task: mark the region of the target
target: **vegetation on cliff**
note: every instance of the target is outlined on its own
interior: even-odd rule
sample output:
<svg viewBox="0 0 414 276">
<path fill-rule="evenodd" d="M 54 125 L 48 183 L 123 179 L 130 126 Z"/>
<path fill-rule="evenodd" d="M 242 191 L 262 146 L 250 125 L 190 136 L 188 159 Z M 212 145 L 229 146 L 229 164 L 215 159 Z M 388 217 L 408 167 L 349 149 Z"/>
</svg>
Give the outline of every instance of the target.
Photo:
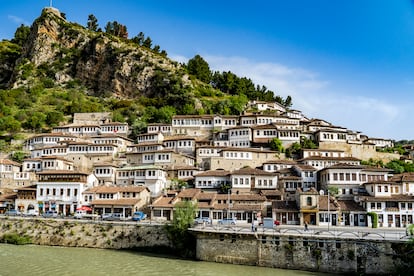
<svg viewBox="0 0 414 276">
<path fill-rule="evenodd" d="M 255 85 L 250 79 L 237 76 L 231 72 L 212 72 L 204 59 L 198 55 L 188 61 L 188 64 L 180 64 L 168 58 L 166 52 L 157 45 L 153 46 L 153 41 L 142 32 L 128 40 L 127 27 L 117 22 L 108 22 L 102 31 L 95 16 L 89 15 L 86 27 L 66 21 L 64 14 L 54 9 L 45 8 L 39 18 L 35 20 L 31 27 L 22 25 L 16 30 L 15 37 L 10 41 L 4 40 L 0 42 L 0 117 L 0 134 L 12 137 L 20 132 L 37 132 L 48 131 L 51 127 L 68 122 L 74 112 L 96 112 L 113 111 L 114 121 L 126 122 L 133 128 L 133 136 L 143 131 L 148 123 L 157 122 L 169 122 L 174 114 L 240 114 L 244 108 L 249 99 L 276 101 L 288 107 L 292 105 L 292 99 L 278 96 L 264 86 Z"/>
</svg>

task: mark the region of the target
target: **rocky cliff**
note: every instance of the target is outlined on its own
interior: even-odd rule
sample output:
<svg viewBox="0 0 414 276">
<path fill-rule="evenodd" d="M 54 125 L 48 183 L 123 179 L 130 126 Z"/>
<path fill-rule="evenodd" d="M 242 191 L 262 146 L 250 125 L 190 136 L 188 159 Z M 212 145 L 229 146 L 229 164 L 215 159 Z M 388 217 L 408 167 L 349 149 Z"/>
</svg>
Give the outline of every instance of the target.
<svg viewBox="0 0 414 276">
<path fill-rule="evenodd" d="M 158 74 L 162 74 L 162 80 L 168 81 L 172 78 L 178 79 L 181 86 L 187 86 L 191 84 L 180 65 L 160 54 L 138 45 L 129 40 L 123 39 L 101 32 L 91 31 L 78 24 L 68 22 L 56 8 L 45 8 L 39 18 L 35 20 L 31 27 L 30 34 L 22 49 L 21 54 L 17 59 L 12 70 L 12 64 L 3 64 L 0 69 L 3 82 L 7 81 L 7 85 L 10 89 L 26 85 L 35 79 L 47 78 L 59 85 L 64 85 L 75 81 L 87 88 L 91 94 L 95 96 L 108 95 L 120 97 L 128 97 L 140 95 L 154 96 L 154 81 Z"/>
</svg>

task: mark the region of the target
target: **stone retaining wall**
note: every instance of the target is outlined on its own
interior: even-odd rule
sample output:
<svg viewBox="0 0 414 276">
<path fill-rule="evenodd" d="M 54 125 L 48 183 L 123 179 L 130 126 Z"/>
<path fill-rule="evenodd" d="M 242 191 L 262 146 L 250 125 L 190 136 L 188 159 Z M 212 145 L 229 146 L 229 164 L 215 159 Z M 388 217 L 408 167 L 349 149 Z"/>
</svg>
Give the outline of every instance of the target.
<svg viewBox="0 0 414 276">
<path fill-rule="evenodd" d="M 395 271 L 396 266 L 400 264 L 398 248 L 404 243 L 384 241 L 368 241 L 348 239 L 333 239 L 298 236 L 284 236 L 255 234 L 240 234 L 201 232 L 197 232 L 197 245 L 196 256 L 198 260 L 205 261 L 235 264 L 254 265 L 268 267 L 332 273 L 371 274 L 376 275 L 383 274 L 388 275 Z"/>
<path fill-rule="evenodd" d="M 16 233 L 22 236 L 25 235 L 29 236 L 33 244 L 42 245 L 77 247 L 85 247 L 111 249 L 150 248 L 171 248 L 172 246 L 164 230 L 162 225 L 128 224 L 103 222 L 81 221 L 73 221 L 54 219 L 35 219 L 4 217 L 0 217 L 0 239 L 6 234 L 11 234 Z"/>
</svg>

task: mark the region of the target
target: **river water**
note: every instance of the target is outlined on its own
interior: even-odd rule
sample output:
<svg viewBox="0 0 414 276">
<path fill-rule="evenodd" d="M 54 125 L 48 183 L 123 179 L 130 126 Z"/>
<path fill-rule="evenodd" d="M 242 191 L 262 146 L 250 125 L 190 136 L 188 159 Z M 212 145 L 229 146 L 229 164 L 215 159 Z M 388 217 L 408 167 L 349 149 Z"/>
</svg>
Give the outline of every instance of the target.
<svg viewBox="0 0 414 276">
<path fill-rule="evenodd" d="M 218 275 L 223 276 L 232 275 L 243 276 L 256 275 L 265 276 L 270 275 L 274 276 L 323 275 L 327 274 L 259 267 L 224 264 L 176 259 L 169 256 L 162 256 L 130 251 L 110 250 L 86 248 L 74 248 L 28 245 L 19 246 L 6 244 L 0 244 L 0 276 L 49 275 L 85 275 L 89 276 L 100 275 L 114 275 L 119 276 L 128 275 L 197 276 L 214 276 Z"/>
</svg>

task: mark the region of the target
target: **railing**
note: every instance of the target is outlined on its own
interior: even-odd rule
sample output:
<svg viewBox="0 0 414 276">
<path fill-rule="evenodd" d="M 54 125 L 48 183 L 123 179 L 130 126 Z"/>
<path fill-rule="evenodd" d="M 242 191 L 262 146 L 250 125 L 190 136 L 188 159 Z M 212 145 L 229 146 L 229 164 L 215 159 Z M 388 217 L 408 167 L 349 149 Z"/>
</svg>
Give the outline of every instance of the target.
<svg viewBox="0 0 414 276">
<path fill-rule="evenodd" d="M 277 226 L 273 228 L 266 228 L 261 226 L 257 227 L 256 226 L 253 232 L 251 225 L 245 224 L 241 225 L 198 225 L 190 228 L 191 231 L 200 232 L 207 232 L 229 234 L 253 234 L 281 236 L 293 236 L 302 237 L 308 239 L 341 239 L 364 240 L 370 240 L 375 241 L 382 240 L 404 242 L 414 237 L 414 236 L 408 234 L 405 228 L 393 229 L 385 229 L 362 227 L 349 227 L 331 226 L 330 228 L 318 226 L 309 226 L 308 230 L 301 226 L 288 226 L 290 225 Z"/>
</svg>

